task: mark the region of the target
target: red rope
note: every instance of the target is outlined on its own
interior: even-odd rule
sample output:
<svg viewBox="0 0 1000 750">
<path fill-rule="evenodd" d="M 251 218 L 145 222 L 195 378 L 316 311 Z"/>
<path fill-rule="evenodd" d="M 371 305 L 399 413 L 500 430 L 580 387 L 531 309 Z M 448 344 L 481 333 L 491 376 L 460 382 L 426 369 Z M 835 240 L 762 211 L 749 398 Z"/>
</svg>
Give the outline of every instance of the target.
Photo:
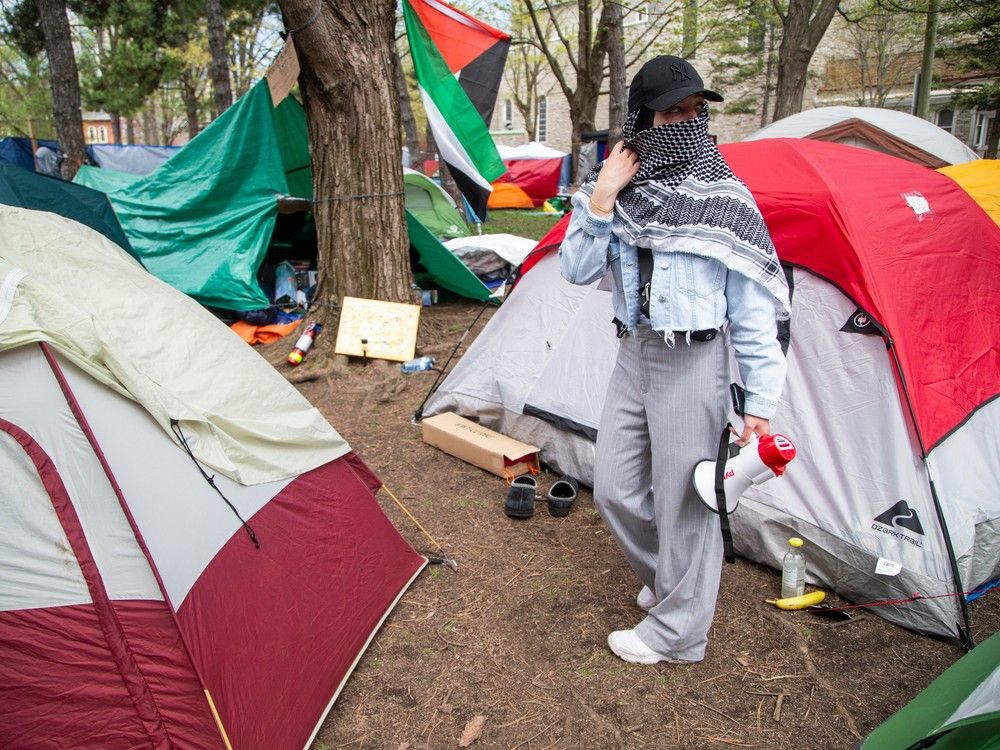
<svg viewBox="0 0 1000 750">
<path fill-rule="evenodd" d="M 922 595 L 918 592 L 914 592 L 912 597 L 901 599 L 877 600 L 871 602 L 847 605 L 836 607 L 823 607 L 827 611 L 841 611 L 862 608 L 882 606 L 903 604 L 921 600 L 927 600 L 951 597 L 966 596 L 974 592 L 969 591 L 965 592 L 951 593 L 938 595 L 926 596 Z"/>
</svg>

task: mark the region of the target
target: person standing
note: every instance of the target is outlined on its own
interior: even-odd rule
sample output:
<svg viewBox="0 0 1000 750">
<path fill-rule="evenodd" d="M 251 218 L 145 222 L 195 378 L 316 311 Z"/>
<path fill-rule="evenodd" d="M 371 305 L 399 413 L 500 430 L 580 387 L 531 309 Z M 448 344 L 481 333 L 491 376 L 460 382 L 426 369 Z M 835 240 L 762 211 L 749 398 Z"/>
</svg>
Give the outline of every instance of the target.
<svg viewBox="0 0 1000 750">
<path fill-rule="evenodd" d="M 776 320 L 787 318 L 790 307 L 786 281 L 765 223 L 748 189 L 732 172 L 708 135 L 708 101 L 722 102 L 722 95 L 707 89 L 689 61 L 664 54 L 645 63 L 631 82 L 623 138 L 588 176 L 572 199 L 573 214 L 559 252 L 560 273 L 571 283 L 585 285 L 610 274 L 614 319 L 620 343 L 599 426 L 595 460 L 594 502 L 642 585 L 636 602 L 649 613 L 635 628 L 610 633 L 607 644 L 618 657 L 633 663 L 692 662 L 703 660 L 719 588 L 723 550 L 718 518 L 699 501 L 691 485 L 693 466 L 716 452 L 729 410 L 729 349 L 731 345 L 745 390 L 744 423 L 738 442 L 745 444 L 752 434 L 768 435 L 787 369 L 777 335 Z"/>
</svg>

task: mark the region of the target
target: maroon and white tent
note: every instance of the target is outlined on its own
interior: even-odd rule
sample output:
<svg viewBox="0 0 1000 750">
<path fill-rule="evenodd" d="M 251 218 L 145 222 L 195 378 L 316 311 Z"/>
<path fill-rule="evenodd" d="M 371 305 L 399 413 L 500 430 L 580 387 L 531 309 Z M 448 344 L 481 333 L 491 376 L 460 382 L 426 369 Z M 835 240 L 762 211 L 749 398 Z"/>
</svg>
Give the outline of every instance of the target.
<svg viewBox="0 0 1000 750">
<path fill-rule="evenodd" d="M 872 610 L 893 621 L 923 632 L 954 635 L 964 618 L 965 592 L 1000 577 L 1000 282 L 1000 229 L 960 186 L 935 171 L 876 152 L 820 141 L 777 138 L 722 146 L 725 157 L 752 192 L 766 220 L 791 283 L 792 317 L 787 331 L 789 374 L 772 427 L 792 437 L 800 456 L 782 478 L 749 489 L 732 520 L 735 548 L 743 556 L 779 567 L 788 536 L 804 537 L 813 580 L 857 601 L 924 599 Z M 608 288 L 603 280 L 582 288 L 562 280 L 555 251 L 566 229 L 564 219 L 521 266 L 528 271 L 427 404 L 425 415 L 451 410 L 541 448 L 541 458 L 557 470 L 592 483 L 595 436 L 617 349 Z"/>
<path fill-rule="evenodd" d="M 0 207 L 0 459 L 0 748 L 306 748 L 378 627 L 425 563 L 391 525 L 374 496 L 381 482 L 324 419 L 267 363 L 197 304 L 147 274 L 115 245 L 80 224 L 46 213 Z"/>
</svg>

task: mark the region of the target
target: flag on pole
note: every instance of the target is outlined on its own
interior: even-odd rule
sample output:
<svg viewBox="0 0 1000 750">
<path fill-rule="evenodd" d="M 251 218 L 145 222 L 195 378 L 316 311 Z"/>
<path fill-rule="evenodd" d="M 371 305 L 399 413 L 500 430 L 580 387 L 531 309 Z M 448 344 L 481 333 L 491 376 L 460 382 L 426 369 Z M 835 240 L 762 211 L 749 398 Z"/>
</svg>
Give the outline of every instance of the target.
<svg viewBox="0 0 1000 750">
<path fill-rule="evenodd" d="M 485 218 L 487 200 L 492 189 L 491 182 L 507 171 L 488 131 L 510 42 L 510 36 L 439 0 L 403 0 L 403 14 L 417 81 L 433 135 L 439 152 L 457 185 L 478 217 Z"/>
</svg>

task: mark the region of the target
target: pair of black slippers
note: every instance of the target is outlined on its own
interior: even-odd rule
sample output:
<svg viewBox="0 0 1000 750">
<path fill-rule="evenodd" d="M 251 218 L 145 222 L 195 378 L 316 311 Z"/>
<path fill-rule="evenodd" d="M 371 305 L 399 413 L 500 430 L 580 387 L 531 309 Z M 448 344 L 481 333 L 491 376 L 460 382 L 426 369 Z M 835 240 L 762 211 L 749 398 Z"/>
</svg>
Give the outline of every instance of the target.
<svg viewBox="0 0 1000 750">
<path fill-rule="evenodd" d="M 505 503 L 505 515 L 515 519 L 524 519 L 529 518 L 533 515 L 537 489 L 537 481 L 531 475 L 522 475 L 514 478 L 508 491 Z M 578 493 L 578 481 L 570 476 L 563 476 L 551 485 L 547 495 L 548 510 L 551 516 L 558 517 L 565 517 L 569 513 Z"/>
</svg>

